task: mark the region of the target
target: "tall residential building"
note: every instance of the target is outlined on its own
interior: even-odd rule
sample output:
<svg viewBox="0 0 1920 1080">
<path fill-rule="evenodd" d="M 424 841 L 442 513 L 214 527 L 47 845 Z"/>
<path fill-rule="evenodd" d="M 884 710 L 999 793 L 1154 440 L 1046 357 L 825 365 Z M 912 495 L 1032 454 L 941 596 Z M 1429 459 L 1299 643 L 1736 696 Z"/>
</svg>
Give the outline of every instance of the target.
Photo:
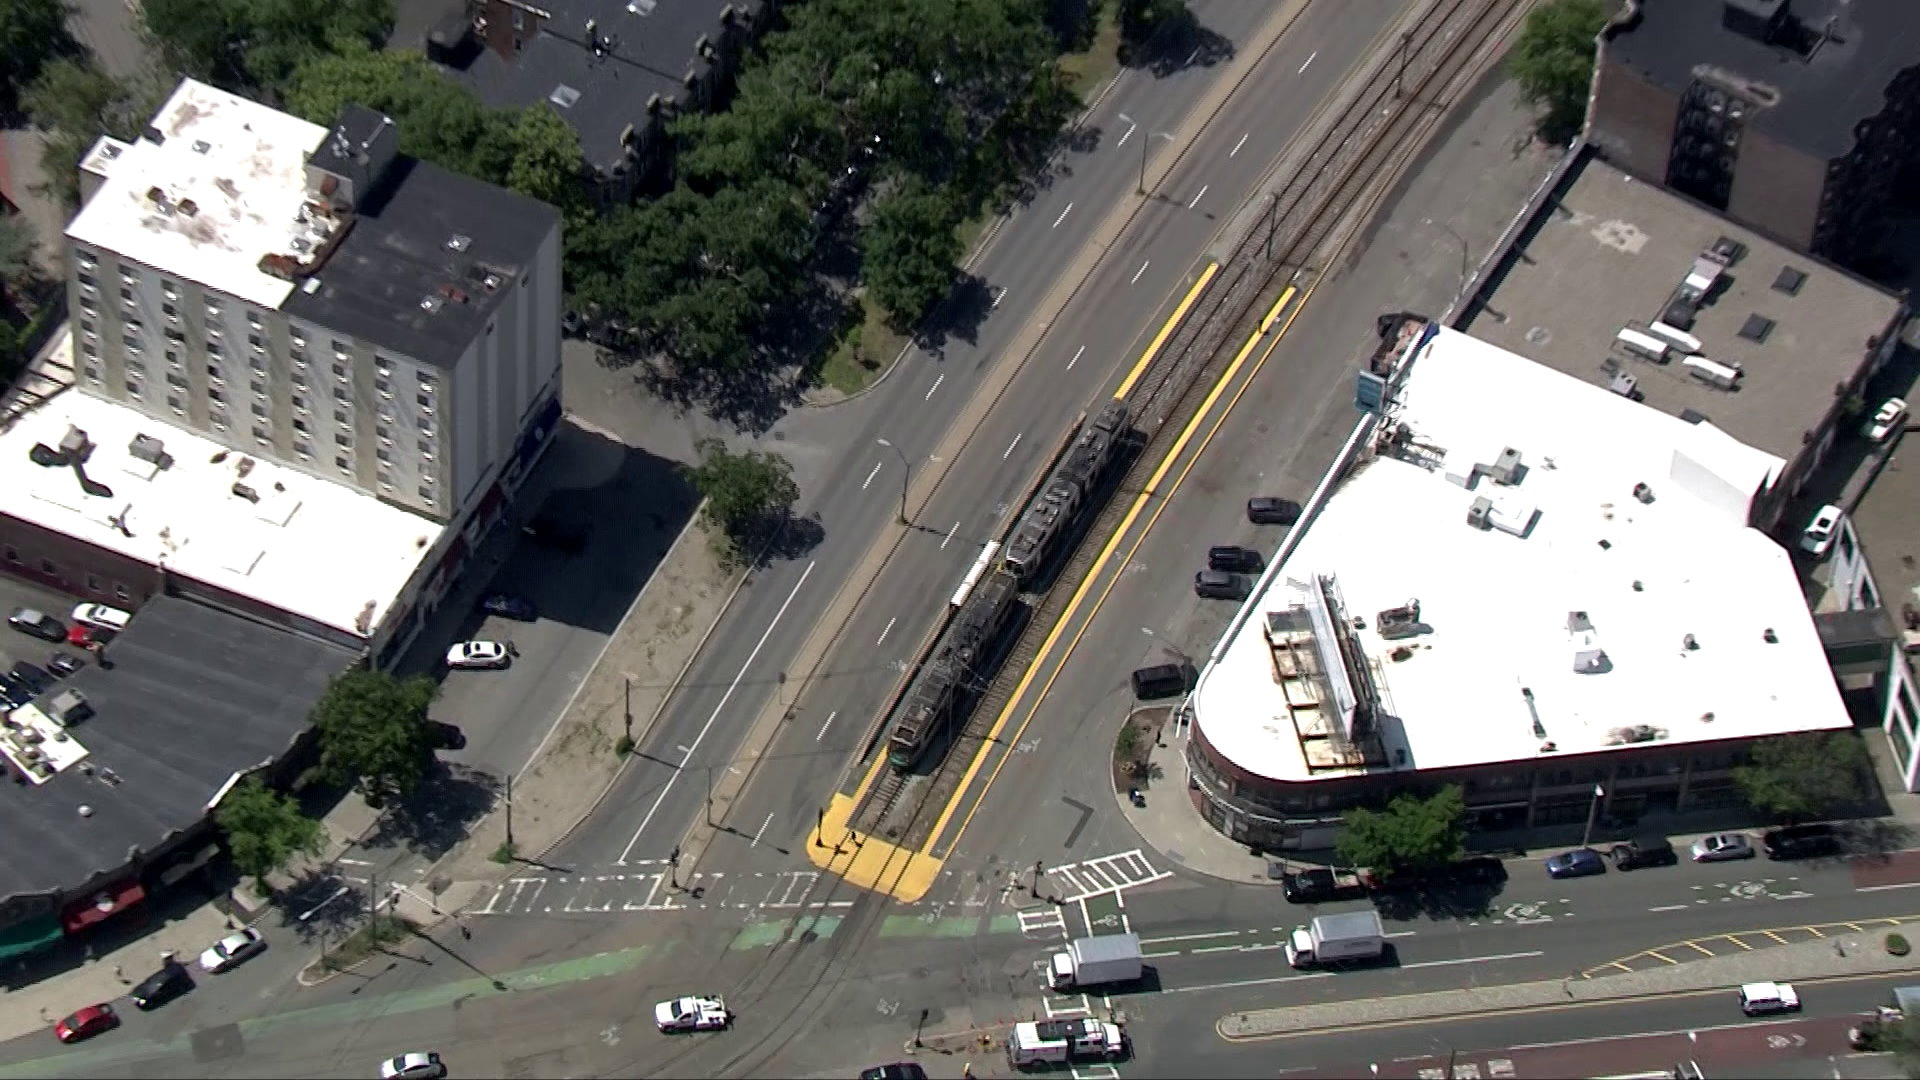
<svg viewBox="0 0 1920 1080">
<path fill-rule="evenodd" d="M 1619 17 L 1602 32 L 1587 137 L 1625 171 L 1696 199 L 1788 245 L 1842 263 L 1857 264 L 1873 255 L 1885 229 L 1878 227 L 1899 176 L 1914 165 L 1920 140 L 1920 7 L 1907 0 L 1629 0 Z"/>
<path fill-rule="evenodd" d="M 67 230 L 78 387 L 230 448 L 323 477 L 445 524 L 465 519 L 512 457 L 524 431 L 559 404 L 560 214 L 546 204 L 399 154 L 392 119 L 349 105 L 331 130 L 192 80 L 186 80 L 134 143 L 102 141 L 83 164 L 86 202 Z"/>
</svg>

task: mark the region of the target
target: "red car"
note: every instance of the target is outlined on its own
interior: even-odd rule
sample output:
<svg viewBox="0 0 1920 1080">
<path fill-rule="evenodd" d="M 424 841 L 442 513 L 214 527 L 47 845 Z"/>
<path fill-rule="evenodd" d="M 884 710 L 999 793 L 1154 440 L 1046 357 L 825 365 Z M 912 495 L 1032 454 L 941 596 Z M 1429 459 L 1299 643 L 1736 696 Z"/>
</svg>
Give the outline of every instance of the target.
<svg viewBox="0 0 1920 1080">
<path fill-rule="evenodd" d="M 79 624 L 75 624 L 67 630 L 67 643 L 73 646 L 92 650 L 103 645 L 112 637 L 111 632 Z"/>
<path fill-rule="evenodd" d="M 58 1022 L 55 1026 L 56 1035 L 62 1043 L 71 1043 L 86 1039 L 119 1026 L 121 1020 L 109 1004 L 101 1003 L 84 1008 Z"/>
</svg>

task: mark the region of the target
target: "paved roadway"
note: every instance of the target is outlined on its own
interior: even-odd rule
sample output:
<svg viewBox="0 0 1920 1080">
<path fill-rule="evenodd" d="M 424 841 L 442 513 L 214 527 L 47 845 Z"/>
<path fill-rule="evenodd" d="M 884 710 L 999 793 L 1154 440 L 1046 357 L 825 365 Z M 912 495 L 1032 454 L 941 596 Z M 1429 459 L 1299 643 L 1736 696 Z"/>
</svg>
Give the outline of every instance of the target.
<svg viewBox="0 0 1920 1080">
<path fill-rule="evenodd" d="M 1113 202 L 1133 197 L 1141 139 L 1177 127 L 1217 73 L 1194 69 L 1160 80 L 1129 74 L 1097 109 L 1090 126 L 1102 132 L 1098 147 L 1068 159 L 1066 173 L 1009 224 L 975 271 L 1003 294 L 972 343 L 950 342 L 940 360 L 914 354 L 863 403 L 790 420 L 795 431 L 823 424 L 836 432 L 844 468 L 809 496 L 803 511 L 821 515 L 827 539 L 817 550 L 760 575 L 720 625 L 677 697 L 610 799 L 554 860 L 574 867 L 663 857 L 703 815 L 709 769 L 730 769 L 743 732 L 775 694 L 801 697 L 791 728 L 775 752 L 783 763 L 730 816 L 751 861 L 793 850 L 907 656 L 1017 492 L 1069 422 L 1135 355 L 1135 342 L 1158 327 L 1186 287 L 1190 265 L 1226 210 L 1249 188 L 1298 123 L 1301 109 L 1274 108 L 1275 99 L 1317 100 L 1399 6 L 1397 0 L 1368 0 L 1360 5 L 1310 6 L 1291 38 L 1159 189 L 1163 195 L 1101 265 L 1095 280 L 1055 327 L 919 521 L 924 530 L 856 619 L 813 687 L 782 687 L 778 676 L 873 536 L 898 510 L 903 459 L 876 442 L 885 437 L 918 469 L 997 355 Z M 1245 40 L 1273 10 L 1268 4 L 1218 1 L 1193 5 L 1203 24 L 1231 39 Z"/>
</svg>

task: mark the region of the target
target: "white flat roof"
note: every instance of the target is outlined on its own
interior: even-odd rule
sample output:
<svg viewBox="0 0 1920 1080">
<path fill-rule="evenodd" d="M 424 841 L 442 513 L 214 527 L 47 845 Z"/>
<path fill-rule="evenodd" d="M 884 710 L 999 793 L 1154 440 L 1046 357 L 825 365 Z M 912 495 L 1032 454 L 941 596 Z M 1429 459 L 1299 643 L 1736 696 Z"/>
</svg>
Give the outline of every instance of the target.
<svg viewBox="0 0 1920 1080">
<path fill-rule="evenodd" d="M 296 217 L 307 197 L 305 160 L 327 135 L 326 128 L 191 79 L 183 80 L 151 122 L 165 139 L 161 144 L 141 137 L 104 162 L 107 178 L 67 228 L 67 237 L 270 309 L 279 307 L 293 284 L 258 270 L 262 255 L 293 252 L 293 240 L 309 231 Z"/>
<path fill-rule="evenodd" d="M 0 512 L 363 637 L 380 622 L 441 533 L 441 525 L 343 486 L 239 453 L 111 402 L 69 389 L 27 414 L 0 437 Z M 28 455 L 35 443 L 58 447 L 70 426 L 84 431 L 94 448 L 84 468 L 88 480 L 109 490 L 89 494 L 72 468 L 38 466 Z M 131 455 L 129 447 L 137 434 L 159 440 L 173 462 L 164 470 Z M 234 494 L 235 484 L 246 485 L 258 501 Z"/>
<path fill-rule="evenodd" d="M 1382 701 L 1384 753 L 1370 767 L 1432 769 L 1580 754 L 1652 742 L 1695 742 L 1844 727 L 1850 724 L 1787 550 L 1746 524 L 1751 495 L 1776 475 L 1780 462 L 1706 424 L 1690 424 L 1462 334 L 1443 330 L 1414 362 L 1382 430 L 1404 423 L 1418 452 L 1366 461 L 1334 489 L 1216 664 L 1195 695 L 1196 720 L 1213 749 L 1252 774 L 1289 782 L 1355 773 L 1300 733 L 1338 713 L 1334 693 L 1276 675 L 1276 656 L 1269 644 L 1267 612 L 1288 612 L 1330 574 Z M 1417 599 L 1423 631 L 1391 642 L 1379 634 L 1380 614 Z M 1518 450 L 1522 470 L 1511 487 L 1474 471 Z M 1486 530 L 1468 525 L 1469 510 L 1484 496 L 1490 503 Z M 1652 501 L 1635 498 L 1644 483 Z"/>
</svg>

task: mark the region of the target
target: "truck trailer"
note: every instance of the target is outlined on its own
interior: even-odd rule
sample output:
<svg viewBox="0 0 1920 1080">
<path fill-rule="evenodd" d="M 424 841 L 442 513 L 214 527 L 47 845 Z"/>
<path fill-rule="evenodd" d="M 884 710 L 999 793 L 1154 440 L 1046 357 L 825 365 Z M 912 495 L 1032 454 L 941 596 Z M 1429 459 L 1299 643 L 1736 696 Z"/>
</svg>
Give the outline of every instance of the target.
<svg viewBox="0 0 1920 1080">
<path fill-rule="evenodd" d="M 1009 1062 L 1017 1068 L 1030 1068 L 1035 1066 L 1068 1064 L 1077 1061 L 1117 1061 L 1127 1056 L 1131 1045 L 1120 1024 L 1085 1017 L 1017 1023 L 1006 1044 Z"/>
<path fill-rule="evenodd" d="M 1294 968 L 1303 969 L 1343 962 L 1364 961 L 1380 958 L 1385 948 L 1385 933 L 1377 911 L 1367 910 L 1318 916 L 1307 925 L 1296 928 L 1289 936 L 1285 945 L 1286 958 Z"/>
<path fill-rule="evenodd" d="M 1140 979 L 1144 969 L 1143 951 L 1137 933 L 1085 937 L 1072 941 L 1065 950 L 1052 956 L 1048 984 L 1056 991 L 1075 991 L 1098 985 L 1128 983 Z"/>
</svg>

